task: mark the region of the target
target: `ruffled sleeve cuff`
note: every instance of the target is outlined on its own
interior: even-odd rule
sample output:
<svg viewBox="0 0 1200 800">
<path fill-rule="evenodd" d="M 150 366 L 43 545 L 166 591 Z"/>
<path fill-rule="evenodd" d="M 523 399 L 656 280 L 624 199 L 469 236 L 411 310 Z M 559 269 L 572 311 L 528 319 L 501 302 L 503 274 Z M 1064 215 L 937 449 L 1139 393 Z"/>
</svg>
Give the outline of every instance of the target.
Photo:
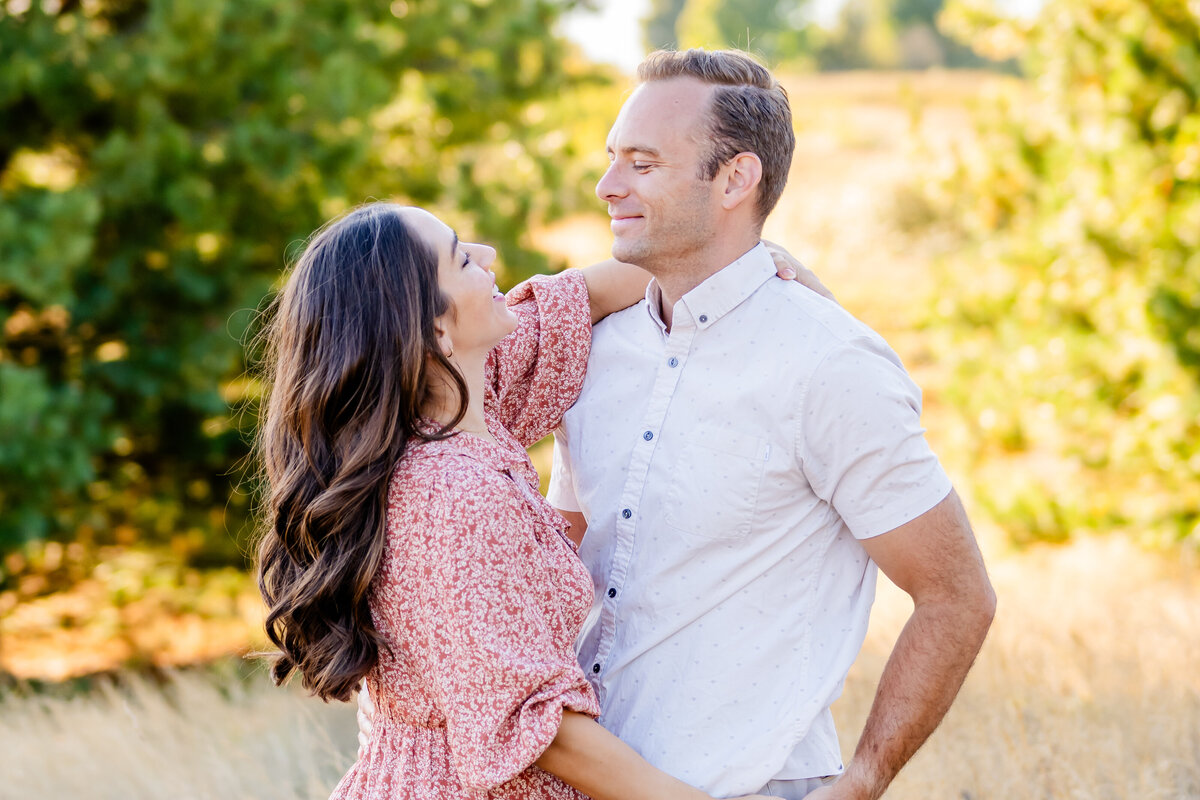
<svg viewBox="0 0 1200 800">
<path fill-rule="evenodd" d="M 456 730 L 453 724 L 449 732 L 454 765 L 464 786 L 477 789 L 489 789 L 509 781 L 534 764 L 555 738 L 560 726 L 564 709 L 597 717 L 600 711 L 597 699 L 578 666 L 563 669 L 558 677 L 543 684 L 516 706 L 510 715 L 492 725 L 481 725 L 482 720 L 475 719 L 472 724 Z"/>
<path fill-rule="evenodd" d="M 587 286 L 581 271 L 573 269 L 554 275 L 539 275 L 515 287 L 508 293 L 507 303 L 519 318 L 518 327 L 493 350 L 488 363 L 488 403 L 504 425 L 523 446 L 529 446 L 551 432 L 574 403 L 582 388 L 591 344 L 591 316 Z"/>
</svg>

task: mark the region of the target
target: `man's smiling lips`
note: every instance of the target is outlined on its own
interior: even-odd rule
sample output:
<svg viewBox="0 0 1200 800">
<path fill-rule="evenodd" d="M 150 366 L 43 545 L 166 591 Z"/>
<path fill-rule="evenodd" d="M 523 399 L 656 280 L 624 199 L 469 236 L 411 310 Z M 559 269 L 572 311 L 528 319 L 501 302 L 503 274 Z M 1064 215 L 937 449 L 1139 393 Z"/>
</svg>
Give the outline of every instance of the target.
<svg viewBox="0 0 1200 800">
<path fill-rule="evenodd" d="M 610 214 L 611 218 L 610 227 L 614 232 L 620 229 L 628 228 L 644 218 L 640 215 Z"/>
</svg>

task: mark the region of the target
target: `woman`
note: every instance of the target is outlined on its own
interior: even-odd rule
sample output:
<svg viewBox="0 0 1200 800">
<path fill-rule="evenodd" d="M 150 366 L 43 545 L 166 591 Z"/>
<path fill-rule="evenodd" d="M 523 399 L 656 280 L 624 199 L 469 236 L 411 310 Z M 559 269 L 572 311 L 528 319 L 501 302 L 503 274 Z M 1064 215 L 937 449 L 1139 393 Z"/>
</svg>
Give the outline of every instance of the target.
<svg viewBox="0 0 1200 800">
<path fill-rule="evenodd" d="M 633 303 L 644 291 L 646 274 L 615 261 L 526 283 L 505 302 L 489 269 L 496 252 L 485 245 L 460 243 L 451 229 L 423 210 L 380 203 L 359 208 L 314 236 L 281 292 L 268 337 L 271 392 L 260 443 L 269 484 L 269 526 L 259 549 L 259 583 L 268 607 L 267 632 L 280 651 L 272 672 L 277 683 L 299 670 L 305 687 L 325 699 L 350 700 L 364 676 L 375 711 L 370 742 L 334 792 L 334 798 L 578 798 L 577 789 L 595 798 L 704 798 L 708 796 L 655 769 L 595 722 L 598 703 L 575 659 L 573 644 L 593 599 L 591 580 L 565 535 L 566 523 L 537 493 L 537 477 L 523 449 L 552 430 L 580 391 L 594 319 Z"/>
</svg>

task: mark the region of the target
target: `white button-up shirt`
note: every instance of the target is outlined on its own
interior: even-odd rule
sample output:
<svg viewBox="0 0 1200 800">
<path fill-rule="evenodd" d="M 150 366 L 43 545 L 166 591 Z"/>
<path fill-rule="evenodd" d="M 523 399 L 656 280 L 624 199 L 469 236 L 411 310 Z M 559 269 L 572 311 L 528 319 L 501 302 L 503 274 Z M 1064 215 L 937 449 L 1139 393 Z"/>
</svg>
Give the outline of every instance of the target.
<svg viewBox="0 0 1200 800">
<path fill-rule="evenodd" d="M 865 635 L 877 572 L 858 540 L 892 530 L 935 506 L 952 488 L 919 427 L 920 393 L 884 340 L 839 307 L 794 282 L 778 280 L 769 254 L 760 244 L 677 301 L 669 333 L 659 315 L 659 287 L 652 281 L 644 301 L 596 325 L 583 393 L 558 430 L 549 500 L 559 508 L 582 511 L 589 524 L 580 554 L 591 571 L 597 604 L 578 642 L 579 660 L 600 697 L 603 724 L 653 764 L 717 796 L 756 791 L 770 780 L 834 775 L 843 768 L 829 705 L 836 699 Z"/>
</svg>

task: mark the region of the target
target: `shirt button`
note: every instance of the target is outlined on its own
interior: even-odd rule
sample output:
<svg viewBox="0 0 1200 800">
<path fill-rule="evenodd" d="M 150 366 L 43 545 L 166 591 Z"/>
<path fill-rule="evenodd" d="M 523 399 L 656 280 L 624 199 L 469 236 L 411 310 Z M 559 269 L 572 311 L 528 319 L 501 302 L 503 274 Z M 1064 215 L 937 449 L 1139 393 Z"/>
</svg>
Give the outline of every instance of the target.
<svg viewBox="0 0 1200 800">
<path fill-rule="evenodd" d="M 650 431 L 645 431 L 642 438 L 646 441 L 652 441 L 654 434 Z"/>
<path fill-rule="evenodd" d="M 617 595 L 617 590 L 614 588 L 610 588 L 607 593 L 607 594 L 609 598 L 613 598 Z"/>
<path fill-rule="evenodd" d="M 702 313 L 699 317 L 699 322 L 702 323 L 706 323 L 708 319 L 707 315 L 703 314 Z"/>
<path fill-rule="evenodd" d="M 621 515 L 624 519 L 628 519 L 632 516 L 632 512 L 630 508 L 626 508 L 622 510 Z"/>
<path fill-rule="evenodd" d="M 669 367 L 673 368 L 677 367 L 679 362 L 676 357 L 670 357 L 667 362 Z"/>
<path fill-rule="evenodd" d="M 601 668 L 599 663 L 595 663 L 592 667 L 592 671 L 593 673 L 597 673 L 599 672 Z"/>
</svg>

